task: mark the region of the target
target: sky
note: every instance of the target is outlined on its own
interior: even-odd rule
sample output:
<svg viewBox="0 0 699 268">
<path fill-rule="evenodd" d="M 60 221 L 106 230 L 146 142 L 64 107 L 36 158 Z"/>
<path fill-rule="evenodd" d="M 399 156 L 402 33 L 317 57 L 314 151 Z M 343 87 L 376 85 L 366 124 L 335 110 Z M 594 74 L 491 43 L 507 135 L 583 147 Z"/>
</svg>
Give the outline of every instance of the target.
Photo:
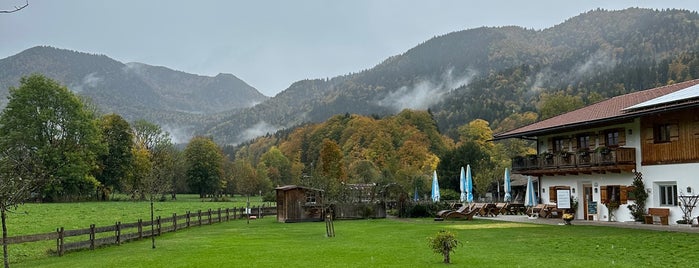
<svg viewBox="0 0 699 268">
<path fill-rule="evenodd" d="M 34 46 L 43 45 L 83 52 L 106 55 L 121 62 L 138 62 L 206 76 L 228 73 L 236 76 L 268 96 L 273 96 L 287 88 L 294 82 L 305 79 L 328 78 L 369 69 L 391 56 L 398 55 L 434 37 L 457 31 L 487 26 L 492 27 L 513 25 L 536 29 L 550 28 L 584 12 L 598 8 L 617 10 L 632 7 L 642 7 L 658 9 L 673 8 L 699 11 L 699 1 L 673 0 L 603 0 L 570 1 L 556 0 L 539 1 L 501 0 L 476 1 L 458 0 L 354 0 L 348 1 L 314 0 L 273 1 L 203 0 L 191 1 L 173 0 L 0 0 L 0 11 L 30 3 L 25 9 L 10 14 L 0 13 L 0 59 L 14 55 Z"/>
</svg>

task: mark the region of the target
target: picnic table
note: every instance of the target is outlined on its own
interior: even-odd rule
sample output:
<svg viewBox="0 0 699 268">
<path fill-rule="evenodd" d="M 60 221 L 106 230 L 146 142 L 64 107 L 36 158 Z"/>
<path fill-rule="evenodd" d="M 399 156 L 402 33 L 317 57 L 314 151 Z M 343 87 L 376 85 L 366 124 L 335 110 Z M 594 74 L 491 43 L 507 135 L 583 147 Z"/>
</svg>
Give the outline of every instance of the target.
<svg viewBox="0 0 699 268">
<path fill-rule="evenodd" d="M 507 215 L 524 215 L 526 212 L 526 207 L 521 203 L 510 203 L 508 206 L 507 211 Z"/>
</svg>

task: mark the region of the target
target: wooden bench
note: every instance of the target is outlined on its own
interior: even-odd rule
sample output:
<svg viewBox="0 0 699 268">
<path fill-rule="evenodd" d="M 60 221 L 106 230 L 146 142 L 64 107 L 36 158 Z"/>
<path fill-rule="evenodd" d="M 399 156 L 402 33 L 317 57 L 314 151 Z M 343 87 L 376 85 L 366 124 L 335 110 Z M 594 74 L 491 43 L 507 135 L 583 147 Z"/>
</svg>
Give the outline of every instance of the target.
<svg viewBox="0 0 699 268">
<path fill-rule="evenodd" d="M 644 223 L 647 224 L 654 224 L 669 225 L 668 221 L 670 210 L 667 208 L 649 208 L 648 210 L 648 214 L 644 215 Z M 656 216 L 659 220 L 655 220 Z"/>
</svg>

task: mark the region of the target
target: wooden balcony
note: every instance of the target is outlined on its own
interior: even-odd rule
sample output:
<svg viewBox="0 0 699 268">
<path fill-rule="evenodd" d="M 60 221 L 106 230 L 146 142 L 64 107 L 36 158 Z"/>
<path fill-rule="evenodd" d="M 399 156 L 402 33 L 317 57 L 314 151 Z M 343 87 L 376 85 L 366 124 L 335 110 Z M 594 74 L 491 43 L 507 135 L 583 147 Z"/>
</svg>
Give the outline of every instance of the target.
<svg viewBox="0 0 699 268">
<path fill-rule="evenodd" d="M 635 148 L 614 148 L 614 149 L 584 152 L 576 152 L 549 154 L 521 156 L 517 157 L 512 160 L 512 167 L 513 173 L 525 175 L 537 176 L 546 175 L 550 176 L 557 175 L 573 175 L 577 174 L 610 173 L 630 172 L 636 168 L 636 163 Z"/>
</svg>

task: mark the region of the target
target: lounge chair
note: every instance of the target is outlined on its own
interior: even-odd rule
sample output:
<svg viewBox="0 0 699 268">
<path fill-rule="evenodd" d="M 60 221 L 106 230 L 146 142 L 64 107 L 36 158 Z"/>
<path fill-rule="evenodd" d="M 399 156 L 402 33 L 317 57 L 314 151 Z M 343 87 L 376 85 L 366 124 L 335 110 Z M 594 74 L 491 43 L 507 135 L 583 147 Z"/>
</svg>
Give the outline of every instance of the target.
<svg viewBox="0 0 699 268">
<path fill-rule="evenodd" d="M 456 210 L 444 210 L 437 212 L 437 216 L 443 219 L 449 219 L 464 218 L 470 221 L 473 217 L 479 210 L 473 209 L 473 205 L 469 205 L 471 206 L 463 206 Z"/>
</svg>

